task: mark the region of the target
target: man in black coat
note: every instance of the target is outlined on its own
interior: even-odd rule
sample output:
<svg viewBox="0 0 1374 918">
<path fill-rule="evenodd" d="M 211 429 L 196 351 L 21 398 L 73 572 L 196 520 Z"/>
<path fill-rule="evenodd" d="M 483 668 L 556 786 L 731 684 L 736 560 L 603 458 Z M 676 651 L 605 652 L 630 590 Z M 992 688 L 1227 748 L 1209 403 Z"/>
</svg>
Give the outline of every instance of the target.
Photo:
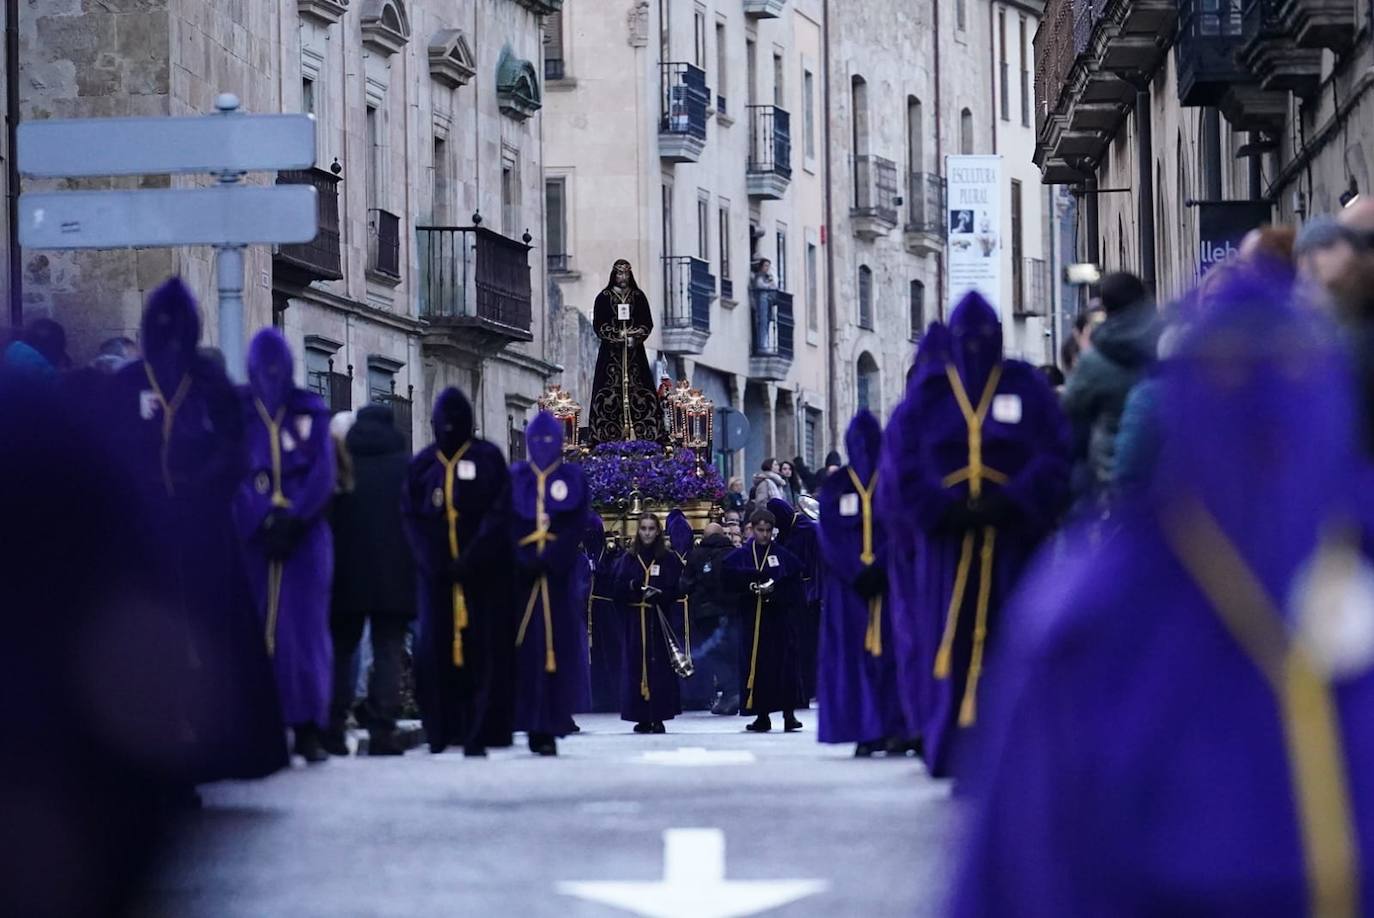
<svg viewBox="0 0 1374 918">
<path fill-rule="evenodd" d="M 734 715 L 737 711 L 739 700 L 738 627 L 733 627 L 730 615 L 734 600 L 732 595 L 726 593 L 722 577 L 723 558 L 735 548 L 721 524 L 711 523 L 706 527 L 702 540 L 689 552 L 681 583 L 682 590 L 688 595 L 693 624 L 692 633 L 696 641 L 690 651 L 699 671 L 696 678 L 684 681 L 684 705 L 691 709 L 702 709 L 709 706 L 713 713 Z"/>
<path fill-rule="evenodd" d="M 406 635 L 416 607 L 414 562 L 402 526 L 401 498 L 410 459 L 406 437 L 397 429 L 391 407 L 372 404 L 360 410 L 345 442 L 354 467 L 354 490 L 337 496 L 333 508 L 335 569 L 331 622 L 334 650 L 334 689 L 326 748 L 335 755 L 347 755 L 344 739 L 345 722 L 355 699 L 352 665 L 366 622 L 370 622 L 373 657 L 364 721 L 370 732 L 369 755 L 398 755 L 404 752 L 394 733 L 401 705 L 401 688 L 406 662 Z"/>
</svg>

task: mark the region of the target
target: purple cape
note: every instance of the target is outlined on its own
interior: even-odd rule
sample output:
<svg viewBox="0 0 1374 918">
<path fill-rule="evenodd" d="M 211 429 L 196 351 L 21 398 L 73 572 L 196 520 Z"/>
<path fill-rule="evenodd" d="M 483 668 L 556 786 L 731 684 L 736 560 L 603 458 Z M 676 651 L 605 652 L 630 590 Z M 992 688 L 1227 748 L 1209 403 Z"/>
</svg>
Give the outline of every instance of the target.
<svg viewBox="0 0 1374 918">
<path fill-rule="evenodd" d="M 514 702 L 513 556 L 508 534 L 509 468 L 497 447 L 472 436 L 472 413 L 465 397 L 450 387 L 436 399 L 434 428 L 452 453 L 443 453 L 438 443 L 426 447 L 412 460 L 401 501 L 407 536 L 417 563 L 419 586 L 419 641 L 414 655 L 418 698 L 430 750 L 440 753 L 450 745 L 492 747 L 511 745 Z M 455 582 L 461 587 L 467 626 L 461 630 L 462 667 L 455 661 Z M 450 486 L 458 560 L 452 558 L 446 485 Z"/>
<path fill-rule="evenodd" d="M 623 720 L 639 723 L 669 720 L 682 712 L 680 683 L 672 668 L 659 613 L 667 619 L 681 648 L 686 651 L 679 616 L 682 610 L 680 583 L 683 566 L 675 552 L 663 543 L 661 552 L 641 555 L 638 550 L 627 552 L 621 559 L 615 573 L 615 593 L 624 622 L 624 655 L 620 712 Z M 642 589 L 645 584 L 658 588 L 662 593 L 651 601 L 642 599 Z"/>
<path fill-rule="evenodd" d="M 543 411 L 527 427 L 529 461 L 516 463 L 511 470 L 512 533 L 516 544 L 517 576 L 514 608 L 518 617 L 517 656 L 516 730 L 566 736 L 573 726 L 573 714 L 590 707 L 587 661 L 588 654 L 583 597 L 579 589 L 583 562 L 580 547 L 589 507 L 589 494 L 580 466 L 561 461 L 561 424 Z"/>
<path fill-rule="evenodd" d="M 740 648 L 741 715 L 762 715 L 806 707 L 800 673 L 799 621 L 805 610 L 805 597 L 801 581 L 802 565 L 798 558 L 775 541 L 766 548 L 751 541 L 726 556 L 722 566 L 726 588 L 736 594 L 742 637 Z M 761 597 L 749 588 L 751 583 L 762 583 L 772 580 L 774 591 Z"/>
<path fill-rule="evenodd" d="M 887 570 L 887 546 L 884 530 L 872 504 L 881 436 L 878 420 L 864 410 L 850 424 L 846 447 L 852 463 L 827 478 L 820 491 L 819 543 L 827 566 L 821 628 L 818 690 L 819 740 L 826 743 L 867 742 L 905 736 L 905 725 L 896 689 L 896 659 L 893 647 L 890 602 L 886 591 L 867 599 L 857 591 L 855 583 L 865 569 Z M 871 558 L 865 555 L 865 536 Z"/>
<path fill-rule="evenodd" d="M 1330 632 L 1322 615 L 1340 604 L 1320 601 L 1303 574 L 1331 548 L 1332 523 L 1369 532 L 1370 514 L 1351 498 L 1352 483 L 1368 479 L 1368 465 L 1359 455 L 1352 378 L 1318 319 L 1270 301 L 1273 287 L 1246 281 L 1225 294 L 1163 373 L 1162 456 L 1155 491 L 1121 511 L 1121 532 L 1097 545 L 1082 531 L 1071 536 L 1061 560 L 1045 559 L 1007 614 L 974 783 L 977 805 L 954 915 L 1278 915 L 1368 913 L 1374 905 L 1374 649 L 1345 626 Z M 1351 908 L 1315 898 L 1307 857 L 1314 856 L 1333 893 L 1350 895 Z M 1297 764 L 1313 754 L 1331 769 L 1306 782 Z M 1281 699 L 1302 683 L 1309 687 L 1296 717 Z M 1289 655 L 1279 679 L 1257 646 Z M 1357 592 L 1345 608 L 1367 621 L 1371 603 Z M 1341 566 L 1325 569 L 1326 587 L 1350 586 Z M 1303 826 L 1307 816 L 1327 845 L 1307 848 Z M 1276 643 L 1252 642 L 1257 628 L 1273 628 Z"/>
<path fill-rule="evenodd" d="M 590 673 L 591 711 L 602 713 L 620 711 L 625 631 L 622 613 L 615 596 L 617 568 L 624 553 L 617 545 L 608 547 L 603 520 L 592 513 L 582 548 L 587 556 L 590 574 L 590 588 L 587 603 L 587 621 Z"/>
<path fill-rule="evenodd" d="M 332 658 L 329 618 L 333 560 L 332 535 L 325 513 L 334 490 L 336 465 L 327 409 L 319 396 L 291 385 L 292 359 L 285 341 L 276 329 L 265 329 L 253 338 L 248 355 L 249 386 L 241 393 L 248 454 L 248 470 L 234 500 L 234 515 L 244 547 L 245 564 L 264 637 L 273 663 L 284 720 L 291 725 L 327 725 L 331 692 Z M 286 512 L 303 530 L 292 553 L 284 561 L 272 562 L 264 551 L 262 526 L 275 509 Z"/>
<path fill-rule="evenodd" d="M 932 774 L 947 775 L 960 723 L 976 722 L 977 693 L 964 697 L 981 672 L 974 637 L 981 611 L 989 642 L 996 642 L 998 611 L 1015 586 L 1028 560 L 1056 523 L 1067 495 L 1068 439 L 1066 424 L 1054 395 L 1036 369 L 1019 361 L 1001 360 L 1000 325 L 990 307 L 976 294 L 969 294 L 950 319 L 952 358 L 937 369 L 934 361 L 917 373 L 898 420 L 885 441 L 879 513 L 893 542 L 889 549 L 916 575 L 907 580 L 901 567 L 892 588 L 900 597 L 893 610 L 901 696 L 910 734 L 922 736 Z M 959 381 L 973 410 L 986 403 L 982 427 L 982 460 L 986 468 L 983 495 L 1000 495 L 1006 502 L 1004 515 L 993 526 L 968 529 L 951 525 L 947 513 L 970 500 L 969 425 L 955 395 L 954 379 Z"/>
<path fill-rule="evenodd" d="M 182 703 L 178 772 L 192 783 L 264 776 L 288 764 L 285 735 L 270 662 L 249 591 L 231 512 L 232 498 L 247 472 L 241 403 L 223 371 L 195 353 L 200 324 L 193 298 L 179 279 L 161 286 L 150 298 L 143 320 L 144 359 L 124 367 L 111 379 L 103 401 L 114 461 L 122 464 L 139 496 L 141 537 L 154 548 L 152 578 L 158 596 L 183 622 L 185 640 L 169 650 L 176 666 L 188 666 L 193 674 Z"/>
</svg>

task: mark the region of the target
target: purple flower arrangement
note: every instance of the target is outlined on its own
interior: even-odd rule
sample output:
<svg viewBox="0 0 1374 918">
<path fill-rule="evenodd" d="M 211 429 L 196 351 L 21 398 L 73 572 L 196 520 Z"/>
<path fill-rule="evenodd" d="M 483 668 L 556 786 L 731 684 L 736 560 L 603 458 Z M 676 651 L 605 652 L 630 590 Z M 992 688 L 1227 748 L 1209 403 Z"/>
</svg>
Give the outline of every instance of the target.
<svg viewBox="0 0 1374 918">
<path fill-rule="evenodd" d="M 644 500 L 676 504 L 698 500 L 718 501 L 724 497 L 725 486 L 718 470 L 711 464 L 699 464 L 693 450 L 682 448 L 669 451 L 655 442 L 638 440 L 604 443 L 596 446 L 581 462 L 595 504 L 614 505 L 628 502 L 633 491 L 638 490 Z"/>
</svg>

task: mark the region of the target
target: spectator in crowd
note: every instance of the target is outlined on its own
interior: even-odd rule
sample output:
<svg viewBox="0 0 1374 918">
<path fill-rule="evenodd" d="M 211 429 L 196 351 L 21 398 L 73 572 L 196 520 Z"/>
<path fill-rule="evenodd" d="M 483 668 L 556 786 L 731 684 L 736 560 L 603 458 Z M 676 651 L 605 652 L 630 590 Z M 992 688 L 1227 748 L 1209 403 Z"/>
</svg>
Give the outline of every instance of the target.
<svg viewBox="0 0 1374 918">
<path fill-rule="evenodd" d="M 745 492 L 743 477 L 733 476 L 729 481 L 726 494 L 722 502 L 724 510 L 741 512 L 747 499 Z"/>
<path fill-rule="evenodd" d="M 1297 235 L 1294 247 L 1294 257 L 1299 278 L 1308 294 L 1316 299 L 1317 303 L 1342 322 L 1357 318 L 1362 300 L 1367 294 L 1361 288 L 1362 278 L 1358 266 L 1362 242 L 1359 235 L 1350 227 L 1329 216 L 1318 216 L 1307 221 Z"/>
<path fill-rule="evenodd" d="M 778 473 L 783 481 L 783 493 L 782 498 L 794 507 L 798 504 L 800 496 L 808 491 L 791 461 L 783 460 L 777 466 Z"/>
<path fill-rule="evenodd" d="M 764 460 L 760 472 L 755 474 L 753 484 L 752 499 L 755 504 L 765 506 L 770 499 L 785 499 L 786 483 L 777 470 L 777 460 L 771 457 Z"/>
<path fill-rule="evenodd" d="M 755 327 L 755 346 L 759 353 L 772 354 L 776 348 L 774 337 L 774 311 L 775 307 L 773 294 L 777 289 L 777 283 L 772 271 L 771 261 L 763 257 L 755 263 L 751 275 L 750 286 L 753 303 Z"/>
</svg>

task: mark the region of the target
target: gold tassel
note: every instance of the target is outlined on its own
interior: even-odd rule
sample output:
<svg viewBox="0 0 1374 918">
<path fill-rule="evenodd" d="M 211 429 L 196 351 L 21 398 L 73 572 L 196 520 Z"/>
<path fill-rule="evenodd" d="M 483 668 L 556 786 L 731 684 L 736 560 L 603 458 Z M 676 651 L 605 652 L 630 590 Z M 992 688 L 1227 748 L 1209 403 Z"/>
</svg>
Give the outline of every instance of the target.
<svg viewBox="0 0 1374 918">
<path fill-rule="evenodd" d="M 987 633 L 987 621 L 991 587 L 992 567 L 996 530 L 986 526 L 980 561 L 980 581 L 975 620 L 971 660 L 959 720 L 960 727 L 972 726 L 976 721 L 976 695 L 981 672 Z"/>
<path fill-rule="evenodd" d="M 748 694 L 745 708 L 752 708 L 754 703 L 754 692 L 762 609 L 763 597 L 759 593 L 756 603 L 756 612 L 751 653 L 750 670 L 747 684 Z"/>
<path fill-rule="evenodd" d="M 650 699 L 650 691 L 647 668 L 647 635 L 646 604 L 642 601 L 639 605 L 641 630 L 641 660 L 642 664 L 641 691 L 642 698 L 646 701 Z"/>
<path fill-rule="evenodd" d="M 870 600 L 869 615 L 869 622 L 866 635 L 865 650 L 875 657 L 880 657 L 883 653 L 883 648 L 881 636 L 881 619 L 882 597 L 875 597 Z"/>
<path fill-rule="evenodd" d="M 539 588 L 543 606 L 543 616 L 545 631 L 546 654 L 545 669 L 546 673 L 553 673 L 557 670 L 552 627 L 551 604 L 548 581 L 546 576 L 541 576 L 539 583 Z"/>
<path fill-rule="evenodd" d="M 465 665 L 462 632 L 468 625 L 468 614 L 464 594 L 460 586 L 454 585 L 452 590 L 454 630 L 453 647 L 453 662 L 455 667 L 461 668 Z"/>
<path fill-rule="evenodd" d="M 268 601 L 267 618 L 265 639 L 268 656 L 271 657 L 275 655 L 277 625 L 279 613 L 280 593 L 283 574 L 283 564 L 278 561 L 270 561 L 268 567 Z"/>
<path fill-rule="evenodd" d="M 975 535 L 972 530 L 965 534 L 962 546 L 954 587 L 949 606 L 943 635 L 934 666 L 934 676 L 938 679 L 948 679 L 950 674 L 952 650 L 972 559 Z"/>
</svg>

